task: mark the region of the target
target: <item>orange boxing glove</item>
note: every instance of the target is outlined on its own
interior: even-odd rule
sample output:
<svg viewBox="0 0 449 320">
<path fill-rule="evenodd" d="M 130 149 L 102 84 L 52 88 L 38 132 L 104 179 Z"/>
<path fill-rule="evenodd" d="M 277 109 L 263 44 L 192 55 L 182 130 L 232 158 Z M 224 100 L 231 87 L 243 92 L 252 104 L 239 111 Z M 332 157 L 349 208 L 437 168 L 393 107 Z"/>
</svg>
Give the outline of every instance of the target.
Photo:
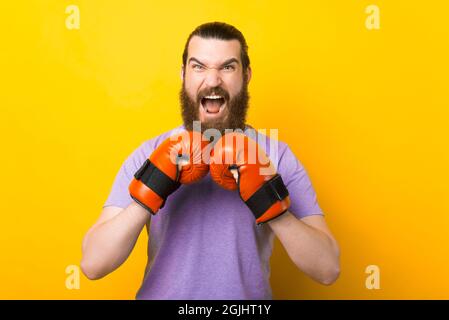
<svg viewBox="0 0 449 320">
<path fill-rule="evenodd" d="M 203 178 L 209 172 L 209 165 L 203 161 L 204 148 L 210 143 L 207 141 L 202 141 L 202 136 L 201 132 L 185 131 L 184 132 L 174 135 L 167 139 L 159 145 L 141 167 L 135 174 L 133 179 L 129 186 L 129 191 L 132 198 L 138 203 L 153 214 L 156 214 L 160 208 L 162 208 L 168 196 L 178 189 L 181 184 L 188 184 L 196 182 Z"/>
<path fill-rule="evenodd" d="M 234 132 L 225 135 L 219 139 L 213 148 L 210 166 L 211 176 L 216 183 L 226 189 L 230 190 L 234 190 L 238 189 L 240 196 L 255 216 L 257 224 L 264 223 L 277 217 L 286 212 L 290 205 L 290 200 L 288 191 L 279 174 L 277 174 L 273 165 L 263 150 L 259 147 L 258 143 L 242 133 Z M 234 176 L 231 170 L 236 170 L 238 176 Z"/>
</svg>

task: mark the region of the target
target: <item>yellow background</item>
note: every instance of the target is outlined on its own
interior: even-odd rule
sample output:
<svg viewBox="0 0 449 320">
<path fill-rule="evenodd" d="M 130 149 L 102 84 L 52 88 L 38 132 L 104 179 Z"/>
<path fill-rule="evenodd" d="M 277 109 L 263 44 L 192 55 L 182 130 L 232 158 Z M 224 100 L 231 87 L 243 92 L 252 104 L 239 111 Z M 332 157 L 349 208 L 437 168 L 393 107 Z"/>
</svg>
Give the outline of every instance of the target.
<svg viewBox="0 0 449 320">
<path fill-rule="evenodd" d="M 82 276 L 80 290 L 67 290 L 65 267 L 80 262 L 82 236 L 98 216 L 116 173 L 123 160 L 142 142 L 180 124 L 178 93 L 181 83 L 179 76 L 182 50 L 188 34 L 200 23 L 216 20 L 228 22 L 241 30 L 248 41 L 253 70 L 249 122 L 257 128 L 279 128 L 279 138 L 289 144 L 308 171 L 329 224 L 341 246 L 342 274 L 331 288 L 314 283 L 295 268 L 277 241 L 272 261 L 272 285 L 275 298 L 300 299 L 354 298 L 358 299 L 449 298 L 449 217 L 448 84 L 449 28 L 447 22 L 448 6 L 441 1 L 198 1 L 42 1 L 4 1 L 0 6 L 0 59 L 1 153 L 0 298 L 78 299 L 85 298 L 133 299 L 142 277 L 146 256 L 146 235 L 142 233 L 134 252 L 122 267 L 102 280 L 92 282 Z M 370 3 L 380 7 L 380 30 L 367 30 L 365 9 Z M 367 290 L 365 267 L 373 264 L 380 267 L 380 290 Z M 80 30 L 67 30 L 65 9 L 71 3 L 80 8 Z"/>
</svg>

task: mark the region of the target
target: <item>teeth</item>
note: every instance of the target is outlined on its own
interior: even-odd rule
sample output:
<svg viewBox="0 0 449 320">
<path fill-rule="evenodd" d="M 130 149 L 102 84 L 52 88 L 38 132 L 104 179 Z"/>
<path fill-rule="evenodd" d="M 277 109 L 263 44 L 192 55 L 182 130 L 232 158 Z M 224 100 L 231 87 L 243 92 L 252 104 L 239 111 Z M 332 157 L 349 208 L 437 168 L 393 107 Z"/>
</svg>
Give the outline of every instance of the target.
<svg viewBox="0 0 449 320">
<path fill-rule="evenodd" d="M 212 99 L 218 99 L 222 98 L 222 96 L 216 95 L 209 95 L 211 96 L 206 96 L 203 98 Z"/>
</svg>

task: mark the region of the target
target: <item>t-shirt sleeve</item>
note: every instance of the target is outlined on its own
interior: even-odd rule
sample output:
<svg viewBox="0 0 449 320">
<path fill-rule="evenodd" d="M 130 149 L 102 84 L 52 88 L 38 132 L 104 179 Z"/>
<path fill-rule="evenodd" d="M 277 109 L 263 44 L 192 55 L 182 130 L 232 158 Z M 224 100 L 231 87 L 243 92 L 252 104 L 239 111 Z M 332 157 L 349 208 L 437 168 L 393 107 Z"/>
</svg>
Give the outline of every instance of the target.
<svg viewBox="0 0 449 320">
<path fill-rule="evenodd" d="M 288 146 L 287 145 L 284 152 L 281 156 L 279 160 L 278 172 L 281 176 L 289 192 L 291 203 L 289 210 L 290 212 L 300 219 L 310 215 L 324 215 L 317 201 L 317 196 L 310 179 L 306 170 Z"/>
<path fill-rule="evenodd" d="M 145 160 L 146 158 L 144 151 L 144 144 L 139 147 L 124 161 L 115 177 L 112 187 L 103 207 L 110 206 L 114 206 L 122 208 L 125 208 L 130 205 L 133 201 L 129 194 L 128 188 L 135 173 Z"/>
</svg>

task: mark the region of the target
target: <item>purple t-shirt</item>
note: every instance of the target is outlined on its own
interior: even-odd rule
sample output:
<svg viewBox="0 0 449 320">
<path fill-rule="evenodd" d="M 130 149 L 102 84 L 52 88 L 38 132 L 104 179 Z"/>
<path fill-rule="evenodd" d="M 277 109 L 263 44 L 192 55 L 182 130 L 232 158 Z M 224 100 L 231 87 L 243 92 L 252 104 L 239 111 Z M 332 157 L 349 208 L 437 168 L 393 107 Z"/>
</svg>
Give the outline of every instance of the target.
<svg viewBox="0 0 449 320">
<path fill-rule="evenodd" d="M 270 258 L 273 246 L 274 234 L 268 224 L 256 225 L 254 216 L 241 199 L 237 191 L 228 191 L 218 186 L 209 175 L 192 185 L 183 185 L 168 198 L 164 207 L 155 215 L 151 217 L 148 250 L 148 267 L 142 284 L 136 296 L 137 299 L 185 299 L 189 300 L 204 299 L 273 299 L 269 280 L 270 274 Z M 264 149 L 277 169 L 289 191 L 291 202 L 290 212 L 300 219 L 309 215 L 323 214 L 317 202 L 316 194 L 306 171 L 287 145 L 279 140 L 275 149 L 270 153 L 270 139 L 266 136 L 266 140 L 264 144 L 258 140 L 259 145 Z M 125 208 L 132 203 L 128 188 L 134 174 L 160 143 L 176 132 L 183 130 L 181 126 L 143 143 L 128 157 L 121 167 L 116 177 L 110 193 L 104 205 Z"/>
</svg>

